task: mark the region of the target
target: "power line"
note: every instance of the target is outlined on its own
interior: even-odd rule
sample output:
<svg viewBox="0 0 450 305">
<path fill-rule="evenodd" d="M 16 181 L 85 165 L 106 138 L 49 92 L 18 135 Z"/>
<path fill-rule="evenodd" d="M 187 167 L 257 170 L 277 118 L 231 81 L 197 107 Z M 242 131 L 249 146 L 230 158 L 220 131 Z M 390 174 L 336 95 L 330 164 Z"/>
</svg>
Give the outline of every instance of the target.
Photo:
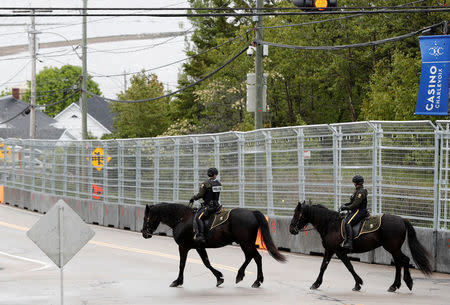
<svg viewBox="0 0 450 305">
<path fill-rule="evenodd" d="M 368 7 L 363 9 L 346 8 L 334 9 L 325 9 L 321 11 L 312 11 L 306 10 L 299 12 L 262 12 L 240 13 L 169 13 L 136 13 L 132 14 L 128 13 L 100 13 L 78 14 L 68 13 L 64 14 L 60 13 L 53 14 L 45 13 L 41 13 L 34 15 L 37 17 L 118 17 L 153 17 L 157 18 L 186 17 L 194 18 L 201 17 L 241 17 L 264 16 L 289 16 L 312 15 L 343 15 L 363 14 L 367 15 L 372 14 L 390 14 L 421 13 L 444 12 L 450 11 L 450 7 L 416 7 L 397 9 L 389 9 Z M 0 17 L 10 18 L 11 17 L 29 17 L 33 14 L 25 13 L 18 14 L 0 14 Z"/>
<path fill-rule="evenodd" d="M 247 7 L 211 7 L 207 8 L 203 7 L 202 8 L 182 7 L 181 8 L 175 7 L 150 7 L 146 8 L 140 7 L 108 7 L 110 8 L 102 7 L 94 7 L 86 8 L 86 11 L 188 11 L 245 11 L 249 10 L 254 11 L 274 11 L 279 10 L 283 11 L 298 10 L 318 10 L 314 7 L 273 7 L 265 7 L 259 8 L 258 7 Z M 42 10 L 65 11 L 79 11 L 83 9 L 79 7 L 0 7 L 0 10 L 14 10 L 18 11 L 23 10 Z M 379 9 L 389 9 L 398 8 L 398 6 L 345 6 L 341 7 L 333 7 L 323 8 L 323 10 L 352 9 L 370 10 Z M 434 6 L 417 6 L 413 8 L 441 8 L 443 5 L 436 5 Z M 402 6 L 409 7 L 410 4 L 420 3 L 426 1 L 413 1 L 415 2 L 408 3 Z"/>
<path fill-rule="evenodd" d="M 335 18 L 326 19 L 322 20 L 306 22 L 298 24 L 290 24 L 274 26 L 270 26 L 260 27 L 263 29 L 272 29 L 281 28 L 292 27 L 308 25 L 314 24 L 318 24 L 322 23 L 335 21 L 344 20 L 352 18 L 364 16 L 364 14 L 358 14 L 356 15 L 346 16 Z M 406 7 L 413 4 L 425 2 L 427 0 L 419 0 L 413 2 L 402 4 L 394 7 L 398 8 L 402 7 Z"/>
<path fill-rule="evenodd" d="M 5 82 L 1 84 L 0 83 L 0 87 L 5 86 L 3 85 L 7 84 L 13 79 L 27 67 L 31 61 L 30 59 L 21 69 L 19 69 L 17 73 L 16 73 L 9 79 Z"/>
<path fill-rule="evenodd" d="M 110 77 L 127 75 L 131 75 L 136 74 L 142 72 L 149 72 L 155 70 L 156 70 L 167 67 L 180 62 L 186 61 L 217 49 L 238 39 L 242 38 L 254 29 L 250 29 L 241 35 L 228 40 L 216 46 L 200 52 L 194 55 L 175 61 L 162 65 L 152 68 L 141 70 L 141 71 L 125 73 L 112 74 L 108 75 L 96 76 L 94 77 Z"/>
<path fill-rule="evenodd" d="M 255 41 L 255 43 L 259 44 L 272 46 L 276 47 L 292 49 L 301 50 L 325 50 L 329 51 L 340 50 L 350 48 L 354 48 L 372 46 L 378 45 L 386 43 L 393 42 L 405 39 L 419 34 L 430 29 L 434 28 L 443 24 L 444 22 L 436 24 L 423 28 L 419 30 L 402 35 L 390 38 L 362 43 L 352 44 L 347 45 L 327 46 L 300 46 L 283 44 L 275 43 L 264 41 Z"/>
<path fill-rule="evenodd" d="M 93 93 L 89 91 L 85 92 L 91 95 L 99 97 L 111 102 L 126 103 L 139 103 L 148 102 L 165 98 L 172 96 L 178 93 L 186 90 L 202 82 L 217 73 L 229 64 L 233 62 L 236 59 L 248 49 L 248 45 L 247 45 L 239 52 L 219 67 L 205 76 L 195 82 L 177 90 L 173 92 L 157 97 L 147 99 L 135 100 L 119 100 L 102 97 Z"/>
<path fill-rule="evenodd" d="M 2 122 L 0 122 L 0 126 L 1 125 L 5 124 L 13 120 L 19 116 L 23 114 L 24 115 L 25 115 L 29 114 L 30 108 L 32 107 L 28 106 L 21 111 L 12 117 Z"/>
</svg>

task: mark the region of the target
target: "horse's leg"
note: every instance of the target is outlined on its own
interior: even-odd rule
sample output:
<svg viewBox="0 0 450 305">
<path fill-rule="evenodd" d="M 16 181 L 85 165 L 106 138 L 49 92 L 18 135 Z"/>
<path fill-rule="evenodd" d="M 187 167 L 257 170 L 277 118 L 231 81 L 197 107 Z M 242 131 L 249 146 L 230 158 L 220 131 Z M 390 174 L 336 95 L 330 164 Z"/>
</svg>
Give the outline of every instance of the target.
<svg viewBox="0 0 450 305">
<path fill-rule="evenodd" d="M 339 251 L 335 253 L 337 254 L 337 255 L 341 260 L 353 276 L 355 280 L 355 285 L 353 289 L 351 290 L 355 291 L 359 291 L 361 288 L 362 283 L 363 285 L 363 280 L 357 275 L 346 253 Z"/>
<path fill-rule="evenodd" d="M 262 258 L 255 246 L 254 251 L 254 257 L 253 257 L 257 265 L 257 278 L 255 282 L 254 282 L 252 286 L 253 288 L 257 288 L 260 287 L 264 280 L 264 278 L 262 268 Z"/>
<path fill-rule="evenodd" d="M 403 279 L 410 290 L 412 290 L 413 284 L 413 280 L 410 274 L 409 267 L 409 263 L 410 259 L 405 254 L 401 253 L 402 255 L 402 264 L 404 268 L 404 274 Z"/>
<path fill-rule="evenodd" d="M 180 246 L 179 247 L 180 261 L 178 278 L 174 281 L 171 283 L 170 287 L 177 287 L 182 285 L 183 283 L 183 275 L 187 257 L 187 255 L 190 249 Z"/>
<path fill-rule="evenodd" d="M 320 272 L 316 280 L 309 289 L 314 289 L 312 290 L 319 288 L 322 283 L 323 279 L 323 275 L 330 261 L 332 256 L 334 253 L 333 251 L 325 250 L 324 256 L 323 259 L 321 266 Z"/>
<path fill-rule="evenodd" d="M 393 257 L 396 270 L 395 275 L 394 283 L 389 287 L 388 292 L 395 292 L 401 285 L 401 272 L 402 264 L 401 251 L 397 251 L 393 253 L 391 253 Z"/>
<path fill-rule="evenodd" d="M 196 249 L 202 260 L 204 264 L 207 268 L 211 270 L 212 274 L 213 273 L 217 280 L 216 287 L 218 287 L 224 282 L 223 275 L 221 272 L 212 267 L 212 265 L 211 265 L 206 251 L 205 248 L 198 248 Z"/>
<path fill-rule="evenodd" d="M 253 257 L 253 256 L 248 249 L 248 248 L 242 245 L 241 244 L 241 248 L 243 251 L 245 256 L 245 260 L 241 267 L 239 268 L 238 273 L 236 277 L 236 283 L 238 283 L 243 280 L 243 279 L 245 275 L 245 270 L 248 265 L 249 264 Z"/>
</svg>

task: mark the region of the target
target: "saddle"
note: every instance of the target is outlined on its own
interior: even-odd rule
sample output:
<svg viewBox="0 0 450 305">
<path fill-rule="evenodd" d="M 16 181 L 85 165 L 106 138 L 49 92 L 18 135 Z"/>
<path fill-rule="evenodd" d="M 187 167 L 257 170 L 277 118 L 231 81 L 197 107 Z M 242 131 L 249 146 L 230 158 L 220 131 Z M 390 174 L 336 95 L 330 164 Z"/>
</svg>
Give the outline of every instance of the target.
<svg viewBox="0 0 450 305">
<path fill-rule="evenodd" d="M 374 216 L 370 216 L 361 221 L 352 227 L 353 233 L 353 241 L 362 235 L 374 232 L 380 228 L 383 215 L 376 215 Z M 341 222 L 341 229 L 340 231 L 342 238 L 345 238 L 343 233 L 343 229 L 345 218 L 343 218 Z"/>
<path fill-rule="evenodd" d="M 231 210 L 227 210 L 223 207 L 220 211 L 214 214 L 214 217 L 209 217 L 209 219 L 205 221 L 205 234 L 206 236 L 207 232 L 223 224 L 228 220 Z M 195 231 L 197 230 L 196 226 L 196 222 L 194 222 L 193 224 L 194 228 L 194 232 Z M 196 213 L 197 209 L 193 209 L 195 214 Z"/>
</svg>

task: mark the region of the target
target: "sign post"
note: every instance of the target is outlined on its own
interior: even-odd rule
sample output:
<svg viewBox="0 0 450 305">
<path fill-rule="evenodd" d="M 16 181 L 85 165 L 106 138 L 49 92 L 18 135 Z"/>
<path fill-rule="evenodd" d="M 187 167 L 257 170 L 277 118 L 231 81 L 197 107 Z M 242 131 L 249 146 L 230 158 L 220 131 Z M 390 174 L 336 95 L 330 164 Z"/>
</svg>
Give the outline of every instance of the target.
<svg viewBox="0 0 450 305">
<path fill-rule="evenodd" d="M 46 214 L 39 219 L 27 233 L 27 236 L 55 263 L 60 269 L 60 304 L 64 305 L 63 280 L 63 267 L 95 234 L 93 230 L 62 200 L 59 200 Z"/>
</svg>

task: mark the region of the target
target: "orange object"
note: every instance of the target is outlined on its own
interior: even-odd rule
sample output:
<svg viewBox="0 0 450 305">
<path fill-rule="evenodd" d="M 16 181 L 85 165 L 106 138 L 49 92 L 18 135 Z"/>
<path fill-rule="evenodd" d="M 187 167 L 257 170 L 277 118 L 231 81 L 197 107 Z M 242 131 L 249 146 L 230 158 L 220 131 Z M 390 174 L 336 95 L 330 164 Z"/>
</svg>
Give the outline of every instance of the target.
<svg viewBox="0 0 450 305">
<path fill-rule="evenodd" d="M 255 245 L 258 246 L 259 249 L 263 249 L 267 250 L 266 246 L 262 238 L 261 229 L 258 229 L 257 237 L 256 238 Z M 268 218 L 266 215 L 266 219 L 268 222 Z"/>
<path fill-rule="evenodd" d="M 2 185 L 0 185 L 0 204 L 3 204 L 4 202 L 4 186 Z"/>
</svg>

